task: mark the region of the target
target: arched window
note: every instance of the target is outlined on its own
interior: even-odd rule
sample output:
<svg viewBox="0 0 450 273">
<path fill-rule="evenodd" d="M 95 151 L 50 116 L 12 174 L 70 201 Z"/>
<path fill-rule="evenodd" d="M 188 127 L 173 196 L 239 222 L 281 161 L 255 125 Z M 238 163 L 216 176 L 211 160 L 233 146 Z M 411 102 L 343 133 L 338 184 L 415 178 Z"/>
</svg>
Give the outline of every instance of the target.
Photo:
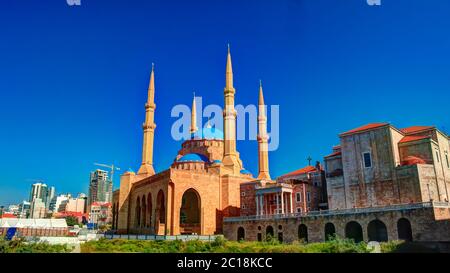
<svg viewBox="0 0 450 273">
<path fill-rule="evenodd" d="M 273 239 L 274 235 L 274 230 L 272 226 L 267 226 L 266 229 L 266 240 L 270 240 Z"/>
<path fill-rule="evenodd" d="M 363 234 L 361 225 L 358 222 L 352 221 L 348 223 L 347 222 L 345 229 L 345 234 L 346 238 L 351 239 L 352 239 L 357 243 L 363 241 Z"/>
<path fill-rule="evenodd" d="M 300 224 L 298 228 L 298 238 L 299 240 L 304 242 L 308 242 L 308 230 L 306 225 L 304 224 Z"/>
<path fill-rule="evenodd" d="M 148 214 L 146 226 L 149 227 L 151 226 L 152 220 L 152 196 L 150 192 L 147 197 L 147 214 Z"/>
<path fill-rule="evenodd" d="M 140 199 L 138 196 L 136 202 L 135 219 L 135 225 L 136 223 L 135 227 L 138 228 L 140 227 L 140 215 L 141 211 L 140 206 Z"/>
<path fill-rule="evenodd" d="M 377 219 L 375 220 L 374 220 L 369 223 L 367 228 L 369 241 L 385 242 L 388 241 L 388 235 L 386 225 L 381 221 Z"/>
<path fill-rule="evenodd" d="M 141 203 L 142 201 L 141 210 L 141 217 L 140 226 L 141 228 L 145 227 L 146 221 L 147 211 L 145 195 L 141 197 L 143 198 L 142 199 Z"/>
<path fill-rule="evenodd" d="M 400 218 L 397 223 L 398 237 L 399 240 L 410 241 L 412 241 L 413 240 L 411 224 L 409 220 L 405 218 Z"/>
<path fill-rule="evenodd" d="M 245 231 L 243 227 L 239 227 L 237 231 L 237 239 L 238 241 L 245 240 Z"/>
<path fill-rule="evenodd" d="M 329 240 L 335 236 L 336 230 L 335 232 L 335 227 L 333 223 L 327 223 L 325 226 L 325 231 L 324 229 L 325 235 L 325 239 L 326 241 Z"/>
</svg>

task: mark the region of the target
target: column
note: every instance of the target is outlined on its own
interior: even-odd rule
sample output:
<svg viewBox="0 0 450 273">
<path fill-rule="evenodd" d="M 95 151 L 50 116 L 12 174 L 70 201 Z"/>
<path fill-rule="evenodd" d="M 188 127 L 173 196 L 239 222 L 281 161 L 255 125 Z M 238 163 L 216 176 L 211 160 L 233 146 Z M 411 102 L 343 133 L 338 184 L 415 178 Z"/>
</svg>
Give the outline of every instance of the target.
<svg viewBox="0 0 450 273">
<path fill-rule="evenodd" d="M 260 215 L 264 215 L 264 195 L 261 195 L 260 198 Z"/>
<path fill-rule="evenodd" d="M 292 191 L 289 195 L 290 199 L 290 212 L 291 214 L 294 213 L 293 206 L 293 201 L 292 194 L 293 196 Z"/>
<path fill-rule="evenodd" d="M 276 193 L 276 213 L 274 214 L 278 214 L 279 212 L 279 195 L 280 194 Z"/>
<path fill-rule="evenodd" d="M 256 200 L 256 215 L 259 215 L 259 205 L 258 198 L 259 200 L 259 195 L 256 195 L 255 202 Z"/>
<path fill-rule="evenodd" d="M 282 190 L 280 194 L 281 196 L 281 214 L 284 214 L 285 213 L 284 200 L 284 194 Z"/>
</svg>

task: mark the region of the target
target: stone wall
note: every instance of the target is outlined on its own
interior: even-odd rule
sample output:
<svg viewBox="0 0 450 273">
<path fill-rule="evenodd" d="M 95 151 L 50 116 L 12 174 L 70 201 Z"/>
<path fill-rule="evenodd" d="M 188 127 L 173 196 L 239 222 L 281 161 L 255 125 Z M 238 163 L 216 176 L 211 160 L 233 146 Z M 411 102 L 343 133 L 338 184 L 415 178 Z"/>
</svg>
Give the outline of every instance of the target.
<svg viewBox="0 0 450 273">
<path fill-rule="evenodd" d="M 368 227 L 370 222 L 377 220 L 381 221 L 386 227 L 388 240 L 395 240 L 399 239 L 399 235 L 398 224 L 400 219 L 405 219 L 411 224 L 412 241 L 437 242 L 450 242 L 450 209 L 447 205 L 446 207 L 431 207 L 409 208 L 404 207 L 394 210 L 392 209 L 354 212 L 343 211 L 340 213 L 337 211 L 322 215 L 295 217 L 285 217 L 255 220 L 243 219 L 226 219 L 224 226 L 224 234 L 227 239 L 232 240 L 237 240 L 238 229 L 243 228 L 245 232 L 245 240 L 254 241 L 258 240 L 258 233 L 262 240 L 265 240 L 267 229 L 273 229 L 275 238 L 281 233 L 284 242 L 291 242 L 299 240 L 299 229 L 300 225 L 305 225 L 307 230 L 307 242 L 318 242 L 325 241 L 325 225 L 330 222 L 335 228 L 335 234 L 342 238 L 348 237 L 346 233 L 346 226 L 351 222 L 355 222 L 361 225 L 363 241 L 369 241 L 369 234 Z"/>
</svg>

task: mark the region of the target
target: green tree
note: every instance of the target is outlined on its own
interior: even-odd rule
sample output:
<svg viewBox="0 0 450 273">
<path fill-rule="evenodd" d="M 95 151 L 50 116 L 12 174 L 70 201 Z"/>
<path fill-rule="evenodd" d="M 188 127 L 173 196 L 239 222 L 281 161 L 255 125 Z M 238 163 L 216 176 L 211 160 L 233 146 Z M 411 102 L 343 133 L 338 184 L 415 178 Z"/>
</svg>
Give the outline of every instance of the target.
<svg viewBox="0 0 450 273">
<path fill-rule="evenodd" d="M 79 224 L 78 219 L 76 217 L 72 216 L 68 216 L 65 218 L 68 226 L 80 225 Z"/>
</svg>

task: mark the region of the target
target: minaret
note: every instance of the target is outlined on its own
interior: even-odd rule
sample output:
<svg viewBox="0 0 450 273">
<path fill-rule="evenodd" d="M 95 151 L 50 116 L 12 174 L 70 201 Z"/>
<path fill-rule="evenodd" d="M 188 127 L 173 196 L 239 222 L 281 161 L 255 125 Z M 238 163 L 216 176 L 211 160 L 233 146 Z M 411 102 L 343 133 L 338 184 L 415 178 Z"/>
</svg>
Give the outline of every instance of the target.
<svg viewBox="0 0 450 273">
<path fill-rule="evenodd" d="M 223 113 L 224 119 L 224 157 L 222 161 L 225 167 L 231 168 L 234 173 L 239 173 L 242 168 L 242 163 L 236 150 L 236 111 L 234 107 L 234 98 L 235 90 L 233 86 L 233 76 L 231 59 L 230 48 L 228 44 L 228 51 L 226 69 L 226 85 L 224 89 L 224 100 L 225 108 Z"/>
<path fill-rule="evenodd" d="M 154 122 L 154 114 L 156 106 L 154 102 L 155 85 L 154 82 L 154 65 L 152 62 L 152 69 L 150 77 L 150 81 L 148 91 L 148 99 L 145 105 L 146 114 L 145 121 L 143 125 L 144 137 L 143 143 L 142 160 L 142 164 L 137 174 L 144 174 L 151 175 L 155 174 L 153 166 L 153 154 L 154 132 L 156 125 Z"/>
<path fill-rule="evenodd" d="M 265 111 L 265 107 L 263 93 L 262 84 L 260 80 L 259 94 L 258 111 L 258 138 L 257 136 L 258 144 L 258 153 L 259 171 L 257 179 L 271 180 L 269 172 L 268 146 L 267 123 L 267 119 Z"/>
<path fill-rule="evenodd" d="M 194 134 L 196 133 L 198 129 L 196 119 L 197 119 L 196 114 L 196 107 L 195 94 L 194 92 L 193 102 L 192 100 L 191 120 L 191 124 L 190 131 L 192 140 L 194 138 Z"/>
</svg>

